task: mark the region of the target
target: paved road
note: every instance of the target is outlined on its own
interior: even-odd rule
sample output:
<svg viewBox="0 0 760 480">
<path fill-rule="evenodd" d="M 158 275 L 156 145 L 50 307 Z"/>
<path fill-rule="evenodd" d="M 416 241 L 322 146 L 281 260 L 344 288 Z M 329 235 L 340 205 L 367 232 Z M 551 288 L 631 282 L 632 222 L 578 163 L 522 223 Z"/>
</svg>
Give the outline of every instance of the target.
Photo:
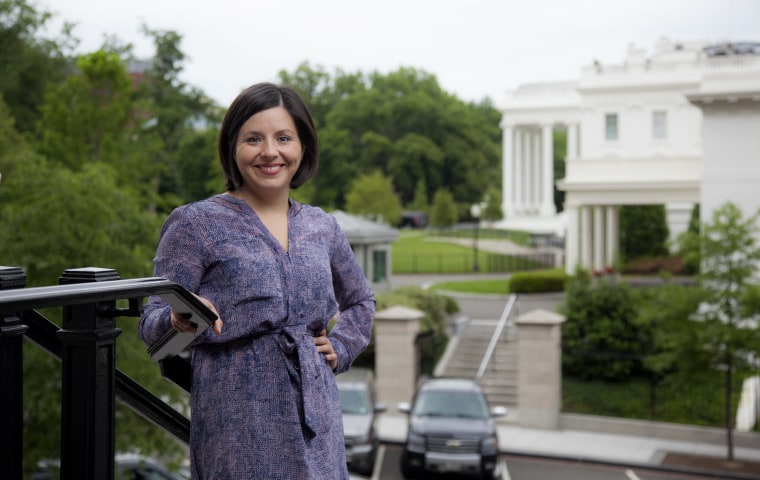
<svg viewBox="0 0 760 480">
<path fill-rule="evenodd" d="M 504 455 L 502 459 L 503 465 L 501 475 L 497 480 L 713 480 L 727 477 L 705 474 L 693 474 L 685 471 L 669 470 L 658 470 L 654 468 L 597 463 L 571 461 L 537 457 L 519 457 Z M 401 446 L 394 444 L 383 444 L 378 453 L 377 466 L 370 480 L 404 480 L 399 467 Z M 437 480 L 454 480 L 461 477 L 449 475 L 426 475 L 424 479 Z M 743 476 L 735 476 L 734 478 L 743 478 Z"/>
</svg>

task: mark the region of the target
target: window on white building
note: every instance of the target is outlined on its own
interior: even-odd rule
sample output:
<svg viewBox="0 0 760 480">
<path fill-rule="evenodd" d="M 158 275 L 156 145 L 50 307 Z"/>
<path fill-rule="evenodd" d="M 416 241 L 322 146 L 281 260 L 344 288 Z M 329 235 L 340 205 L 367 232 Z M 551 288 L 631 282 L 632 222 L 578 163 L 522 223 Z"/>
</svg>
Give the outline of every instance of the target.
<svg viewBox="0 0 760 480">
<path fill-rule="evenodd" d="M 667 138 L 667 115 L 666 111 L 654 111 L 652 115 L 652 134 L 654 139 L 663 139 Z"/>
<path fill-rule="evenodd" d="M 605 115 L 605 140 L 618 140 L 618 115 L 615 113 L 609 113 Z"/>
</svg>

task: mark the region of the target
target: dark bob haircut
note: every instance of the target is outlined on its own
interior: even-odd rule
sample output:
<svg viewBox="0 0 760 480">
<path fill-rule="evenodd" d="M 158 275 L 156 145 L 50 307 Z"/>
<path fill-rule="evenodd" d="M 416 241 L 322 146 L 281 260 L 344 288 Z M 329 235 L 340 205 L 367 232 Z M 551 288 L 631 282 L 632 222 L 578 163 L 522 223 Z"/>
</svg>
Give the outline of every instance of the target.
<svg viewBox="0 0 760 480">
<path fill-rule="evenodd" d="M 281 106 L 289 113 L 293 120 L 303 149 L 303 156 L 299 167 L 291 182 L 290 187 L 295 189 L 307 182 L 316 172 L 318 164 L 318 141 L 315 127 L 309 110 L 295 89 L 270 83 L 257 83 L 242 91 L 231 104 L 226 113 L 221 126 L 218 143 L 218 152 L 226 183 L 226 189 L 231 192 L 239 189 L 243 184 L 242 176 L 236 163 L 235 154 L 237 137 L 242 126 L 251 116 L 268 109 Z"/>
</svg>

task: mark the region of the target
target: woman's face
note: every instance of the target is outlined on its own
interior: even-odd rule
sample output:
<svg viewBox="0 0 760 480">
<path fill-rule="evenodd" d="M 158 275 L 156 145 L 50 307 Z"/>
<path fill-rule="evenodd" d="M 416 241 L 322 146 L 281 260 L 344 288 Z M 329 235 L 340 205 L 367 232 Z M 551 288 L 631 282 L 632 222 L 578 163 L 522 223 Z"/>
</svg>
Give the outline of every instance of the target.
<svg viewBox="0 0 760 480">
<path fill-rule="evenodd" d="M 266 190 L 289 190 L 291 180 L 299 168 L 303 153 L 301 143 L 292 117 L 283 107 L 279 106 L 254 114 L 241 127 L 236 140 L 235 159 L 243 179 L 243 189 L 263 194 Z"/>
</svg>

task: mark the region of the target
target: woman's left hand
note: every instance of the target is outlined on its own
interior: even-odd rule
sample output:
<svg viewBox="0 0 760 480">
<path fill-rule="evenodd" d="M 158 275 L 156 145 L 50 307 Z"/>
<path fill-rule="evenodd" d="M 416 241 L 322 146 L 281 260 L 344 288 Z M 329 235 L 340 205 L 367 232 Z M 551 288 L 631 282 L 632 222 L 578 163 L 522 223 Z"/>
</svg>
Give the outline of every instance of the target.
<svg viewBox="0 0 760 480">
<path fill-rule="evenodd" d="M 318 335 L 314 337 L 315 344 L 318 352 L 323 354 L 330 366 L 334 370 L 338 365 L 338 357 L 331 344 L 327 336 L 327 332 L 323 329 Z"/>
</svg>

